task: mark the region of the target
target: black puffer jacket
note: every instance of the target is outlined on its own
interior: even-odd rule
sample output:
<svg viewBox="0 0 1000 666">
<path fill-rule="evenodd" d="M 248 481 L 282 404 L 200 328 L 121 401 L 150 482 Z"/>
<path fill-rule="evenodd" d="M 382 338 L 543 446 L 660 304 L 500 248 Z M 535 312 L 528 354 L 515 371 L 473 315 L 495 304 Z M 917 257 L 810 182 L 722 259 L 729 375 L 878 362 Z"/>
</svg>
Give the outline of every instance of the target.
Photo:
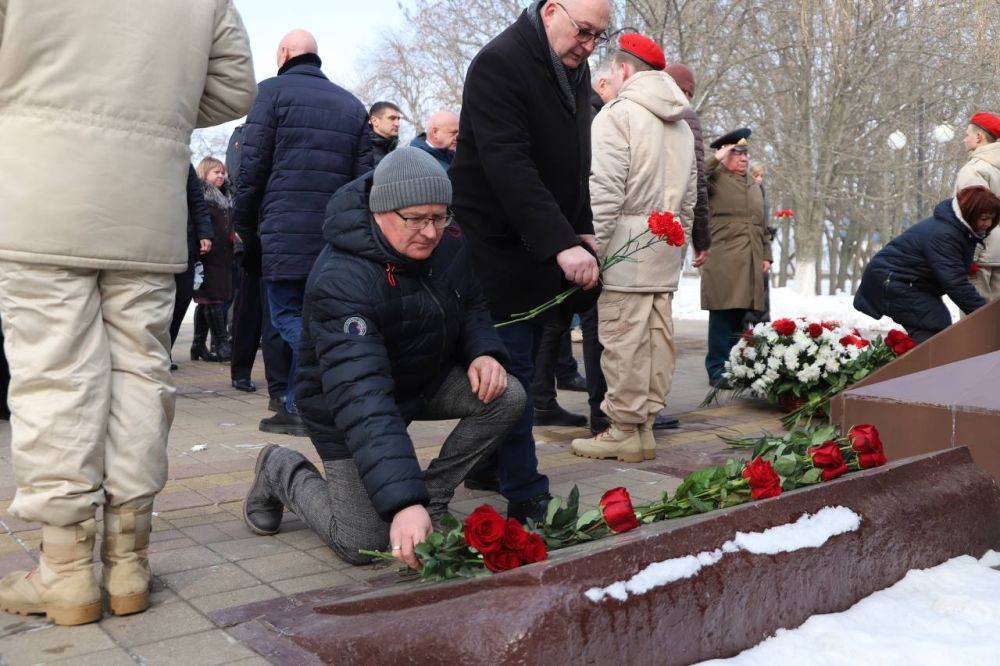
<svg viewBox="0 0 1000 666">
<path fill-rule="evenodd" d="M 866 268 L 853 303 L 856 309 L 875 318 L 887 315 L 908 328 L 940 330 L 951 323 L 941 303 L 941 296 L 947 294 L 963 312 L 969 313 L 985 305 L 985 301 L 972 285 L 968 277 L 976 245 L 982 241 L 955 214 L 951 198 L 937 204 L 933 216 L 909 228 L 891 241 L 874 256 Z"/>
<path fill-rule="evenodd" d="M 423 477 L 406 429 L 455 364 L 465 367 L 475 358 L 486 354 L 504 362 L 507 354 L 491 323 L 481 290 L 472 270 L 463 239 L 448 233 L 428 260 L 417 262 L 404 258 L 391 248 L 372 218 L 367 204 L 372 178 L 370 173 L 339 190 L 330 201 L 323 233 L 328 244 L 317 259 L 307 282 L 295 399 L 320 456 L 327 460 L 353 457 L 372 503 L 386 521 L 402 508 L 429 500 Z"/>
<path fill-rule="evenodd" d="M 189 166 L 187 185 L 187 194 L 188 212 L 187 233 L 189 270 L 199 259 L 201 240 L 211 240 L 213 236 L 212 222 L 207 204 L 204 198 L 202 183 L 193 166 Z"/>
<path fill-rule="evenodd" d="M 258 96 L 244 126 L 236 182 L 235 214 L 237 230 L 244 239 L 260 236 L 262 251 L 262 275 L 269 280 L 304 280 L 323 245 L 322 230 L 325 208 L 332 194 L 339 188 L 372 168 L 366 109 L 354 95 L 328 80 L 322 72 L 319 56 L 304 54 L 285 62 L 277 76 L 260 82 Z"/>
</svg>

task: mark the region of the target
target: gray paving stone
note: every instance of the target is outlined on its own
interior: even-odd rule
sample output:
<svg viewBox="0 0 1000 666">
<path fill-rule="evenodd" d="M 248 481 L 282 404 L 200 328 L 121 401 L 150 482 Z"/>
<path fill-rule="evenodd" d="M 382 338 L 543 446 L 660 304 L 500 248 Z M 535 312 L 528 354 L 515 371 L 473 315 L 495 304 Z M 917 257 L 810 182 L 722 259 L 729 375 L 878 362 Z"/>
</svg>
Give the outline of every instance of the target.
<svg viewBox="0 0 1000 666">
<path fill-rule="evenodd" d="M 130 616 L 106 618 L 101 624 L 102 628 L 120 644 L 129 647 L 153 643 L 178 636 L 183 636 L 207 630 L 212 628 L 212 623 L 184 601 L 177 602 L 152 607 L 143 613 Z"/>
<path fill-rule="evenodd" d="M 211 544 L 207 548 L 231 561 L 238 561 L 242 560 L 295 552 L 293 547 L 284 542 L 272 537 L 262 536 L 257 536 L 251 538 Z"/>
<path fill-rule="evenodd" d="M 236 564 L 226 563 L 199 569 L 178 572 L 162 576 L 165 583 L 182 598 L 189 599 L 256 585 L 260 582 Z"/>
<path fill-rule="evenodd" d="M 215 629 L 207 632 L 173 638 L 145 645 L 135 648 L 136 654 L 151 666 L 174 664 L 191 664 L 206 665 L 230 663 L 237 660 L 256 657 L 255 653 L 242 645 L 222 630 Z"/>
<path fill-rule="evenodd" d="M 75 627 L 58 627 L 47 623 L 44 627 L 5 637 L 0 642 L 0 663 L 12 666 L 23 664 L 33 664 L 77 657 L 114 648 L 115 644 L 101 629 L 97 624 L 84 625 Z"/>
<path fill-rule="evenodd" d="M 191 546 L 184 548 L 162 552 L 150 552 L 149 559 L 151 568 L 155 575 L 167 575 L 175 572 L 206 567 L 224 562 L 224 558 L 217 553 L 203 546 Z"/>
<path fill-rule="evenodd" d="M 305 553 L 295 551 L 291 552 L 240 561 L 241 566 L 262 582 L 268 582 L 300 577 L 328 571 L 330 567 Z"/>
<path fill-rule="evenodd" d="M 79 656 L 71 657 L 54 661 L 48 663 L 58 666 L 132 666 L 136 663 L 130 655 L 124 650 L 120 648 L 114 648 L 114 649 L 101 651 Z"/>
<path fill-rule="evenodd" d="M 287 595 L 291 595 L 307 591 L 346 585 L 352 585 L 358 582 L 343 572 L 327 571 L 322 573 L 273 582 L 272 586 Z"/>
<path fill-rule="evenodd" d="M 216 611 L 275 598 L 281 596 L 279 592 L 270 586 L 260 584 L 252 587 L 248 587 L 194 598 L 189 601 L 193 606 L 203 613 L 210 614 Z"/>
</svg>

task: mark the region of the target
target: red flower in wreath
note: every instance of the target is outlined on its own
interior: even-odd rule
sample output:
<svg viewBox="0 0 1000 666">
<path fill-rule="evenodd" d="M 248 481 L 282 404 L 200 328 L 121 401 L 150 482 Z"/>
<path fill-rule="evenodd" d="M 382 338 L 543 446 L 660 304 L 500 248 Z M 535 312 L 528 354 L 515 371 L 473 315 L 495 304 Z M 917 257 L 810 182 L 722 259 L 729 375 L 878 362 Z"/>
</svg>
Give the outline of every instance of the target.
<svg viewBox="0 0 1000 666">
<path fill-rule="evenodd" d="M 770 462 L 758 457 L 745 465 L 742 475 L 747 480 L 751 490 L 752 499 L 764 499 L 779 496 L 782 491 L 780 477 L 773 468 Z"/>
<path fill-rule="evenodd" d="M 832 320 L 822 322 L 821 326 L 825 329 L 829 331 L 833 331 L 840 326 L 840 322 Z"/>
<path fill-rule="evenodd" d="M 887 335 L 885 339 L 886 343 L 897 356 L 901 356 L 910 350 L 916 347 L 916 344 L 909 335 L 898 329 L 893 329 Z"/>
<path fill-rule="evenodd" d="M 679 247 L 685 244 L 686 239 L 683 227 L 677 222 L 673 213 L 669 211 L 662 212 L 654 212 L 650 214 L 647 221 L 650 231 L 656 236 L 664 240 L 669 245 Z"/>
<path fill-rule="evenodd" d="M 788 336 L 792 335 L 796 329 L 796 325 L 794 321 L 790 319 L 785 318 L 776 320 L 772 323 L 772 327 L 779 335 Z"/>
<path fill-rule="evenodd" d="M 854 335 L 849 334 L 844 336 L 840 340 L 840 344 L 844 346 L 850 346 L 852 345 L 861 349 L 869 346 L 870 342 L 864 338 Z"/>
<path fill-rule="evenodd" d="M 607 491 L 602 497 L 599 503 L 605 520 L 611 530 L 617 533 L 628 531 L 639 526 L 629 493 L 624 487 L 618 487 Z"/>
<path fill-rule="evenodd" d="M 824 328 L 822 324 L 814 323 L 808 324 L 807 331 L 809 336 L 814 339 L 821 337 L 823 332 Z"/>
<path fill-rule="evenodd" d="M 807 452 L 810 456 L 815 467 L 822 470 L 821 477 L 823 481 L 828 481 L 839 477 L 847 471 L 847 467 L 844 458 L 836 442 L 830 440 L 819 446 L 810 448 Z"/>
</svg>

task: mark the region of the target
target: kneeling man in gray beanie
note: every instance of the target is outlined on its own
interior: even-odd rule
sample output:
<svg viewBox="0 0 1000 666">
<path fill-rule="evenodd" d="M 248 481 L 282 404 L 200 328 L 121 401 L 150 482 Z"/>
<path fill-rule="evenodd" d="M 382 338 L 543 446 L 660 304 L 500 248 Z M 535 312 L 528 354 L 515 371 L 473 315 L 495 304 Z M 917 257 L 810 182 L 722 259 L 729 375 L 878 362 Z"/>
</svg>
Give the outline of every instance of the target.
<svg viewBox="0 0 1000 666">
<path fill-rule="evenodd" d="M 419 568 L 413 547 L 425 540 L 447 509 L 456 487 L 479 460 L 491 453 L 526 409 L 523 386 L 507 379 L 505 348 L 495 330 L 461 235 L 451 227 L 451 182 L 439 163 L 424 151 L 406 146 L 387 155 L 373 172 L 341 188 L 327 205 L 324 235 L 327 244 L 313 266 L 306 288 L 299 366 L 296 381 L 296 403 L 323 464 L 326 478 L 300 453 L 277 445 L 264 448 L 257 459 L 255 478 L 244 504 L 245 521 L 255 533 L 267 535 L 278 532 L 285 507 L 307 523 L 340 558 L 357 565 L 371 561 L 360 550 L 391 550 L 403 563 Z M 427 469 L 422 471 L 406 428 L 412 420 L 460 419 Z"/>
</svg>

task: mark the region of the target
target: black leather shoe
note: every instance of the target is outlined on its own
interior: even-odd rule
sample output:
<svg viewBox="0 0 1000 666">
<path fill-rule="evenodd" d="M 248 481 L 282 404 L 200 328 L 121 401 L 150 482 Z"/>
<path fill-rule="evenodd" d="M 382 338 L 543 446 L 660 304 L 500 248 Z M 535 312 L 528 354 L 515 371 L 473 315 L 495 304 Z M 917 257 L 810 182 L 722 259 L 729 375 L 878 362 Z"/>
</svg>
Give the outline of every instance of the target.
<svg viewBox="0 0 1000 666">
<path fill-rule="evenodd" d="M 524 525 L 529 517 L 537 524 L 544 522 L 549 502 L 552 498 L 550 494 L 545 493 L 527 500 L 516 502 L 509 502 L 507 509 L 507 517 L 516 519 Z"/>
<path fill-rule="evenodd" d="M 263 470 L 269 455 L 280 447 L 276 445 L 270 445 L 263 448 L 258 455 L 255 466 L 255 476 L 246 496 L 243 510 L 245 522 L 252 531 L 259 535 L 272 535 L 278 532 L 283 515 L 284 507 L 281 502 L 271 495 Z"/>
<path fill-rule="evenodd" d="M 276 412 L 284 410 L 284 396 L 273 396 L 269 398 L 268 406 L 268 410 L 272 412 Z"/>
<path fill-rule="evenodd" d="M 534 425 L 545 426 L 559 426 L 582 427 L 587 425 L 587 418 L 582 415 L 572 413 L 564 409 L 557 404 L 553 409 L 541 409 L 535 408 L 534 413 Z"/>
<path fill-rule="evenodd" d="M 559 379 L 557 381 L 557 388 L 561 390 L 580 392 L 587 392 L 587 386 L 586 379 L 577 372 L 573 377 L 567 380 Z"/>
<path fill-rule="evenodd" d="M 484 477 L 476 478 L 472 477 L 468 478 L 464 481 L 464 487 L 470 490 L 494 492 L 499 492 L 499 479 L 495 476 L 490 477 Z"/>
<path fill-rule="evenodd" d="M 237 379 L 231 381 L 232 387 L 237 390 L 250 393 L 256 392 L 257 388 L 254 382 L 248 378 Z"/>
<path fill-rule="evenodd" d="M 653 429 L 656 430 L 675 429 L 679 427 L 679 420 L 676 416 L 664 415 L 661 414 L 656 417 L 653 424 Z"/>
<path fill-rule="evenodd" d="M 282 404 L 281 409 L 271 417 L 261 420 L 259 424 L 259 430 L 263 432 L 282 434 L 304 437 L 309 435 L 301 418 L 298 414 L 289 413 Z"/>
<path fill-rule="evenodd" d="M 170 371 L 172 372 L 177 371 L 179 367 L 177 363 L 171 361 L 170 366 Z"/>
<path fill-rule="evenodd" d="M 590 429 L 592 434 L 596 435 L 607 430 L 610 426 L 610 420 L 605 415 L 601 414 L 602 415 L 591 415 L 590 420 Z"/>
</svg>

